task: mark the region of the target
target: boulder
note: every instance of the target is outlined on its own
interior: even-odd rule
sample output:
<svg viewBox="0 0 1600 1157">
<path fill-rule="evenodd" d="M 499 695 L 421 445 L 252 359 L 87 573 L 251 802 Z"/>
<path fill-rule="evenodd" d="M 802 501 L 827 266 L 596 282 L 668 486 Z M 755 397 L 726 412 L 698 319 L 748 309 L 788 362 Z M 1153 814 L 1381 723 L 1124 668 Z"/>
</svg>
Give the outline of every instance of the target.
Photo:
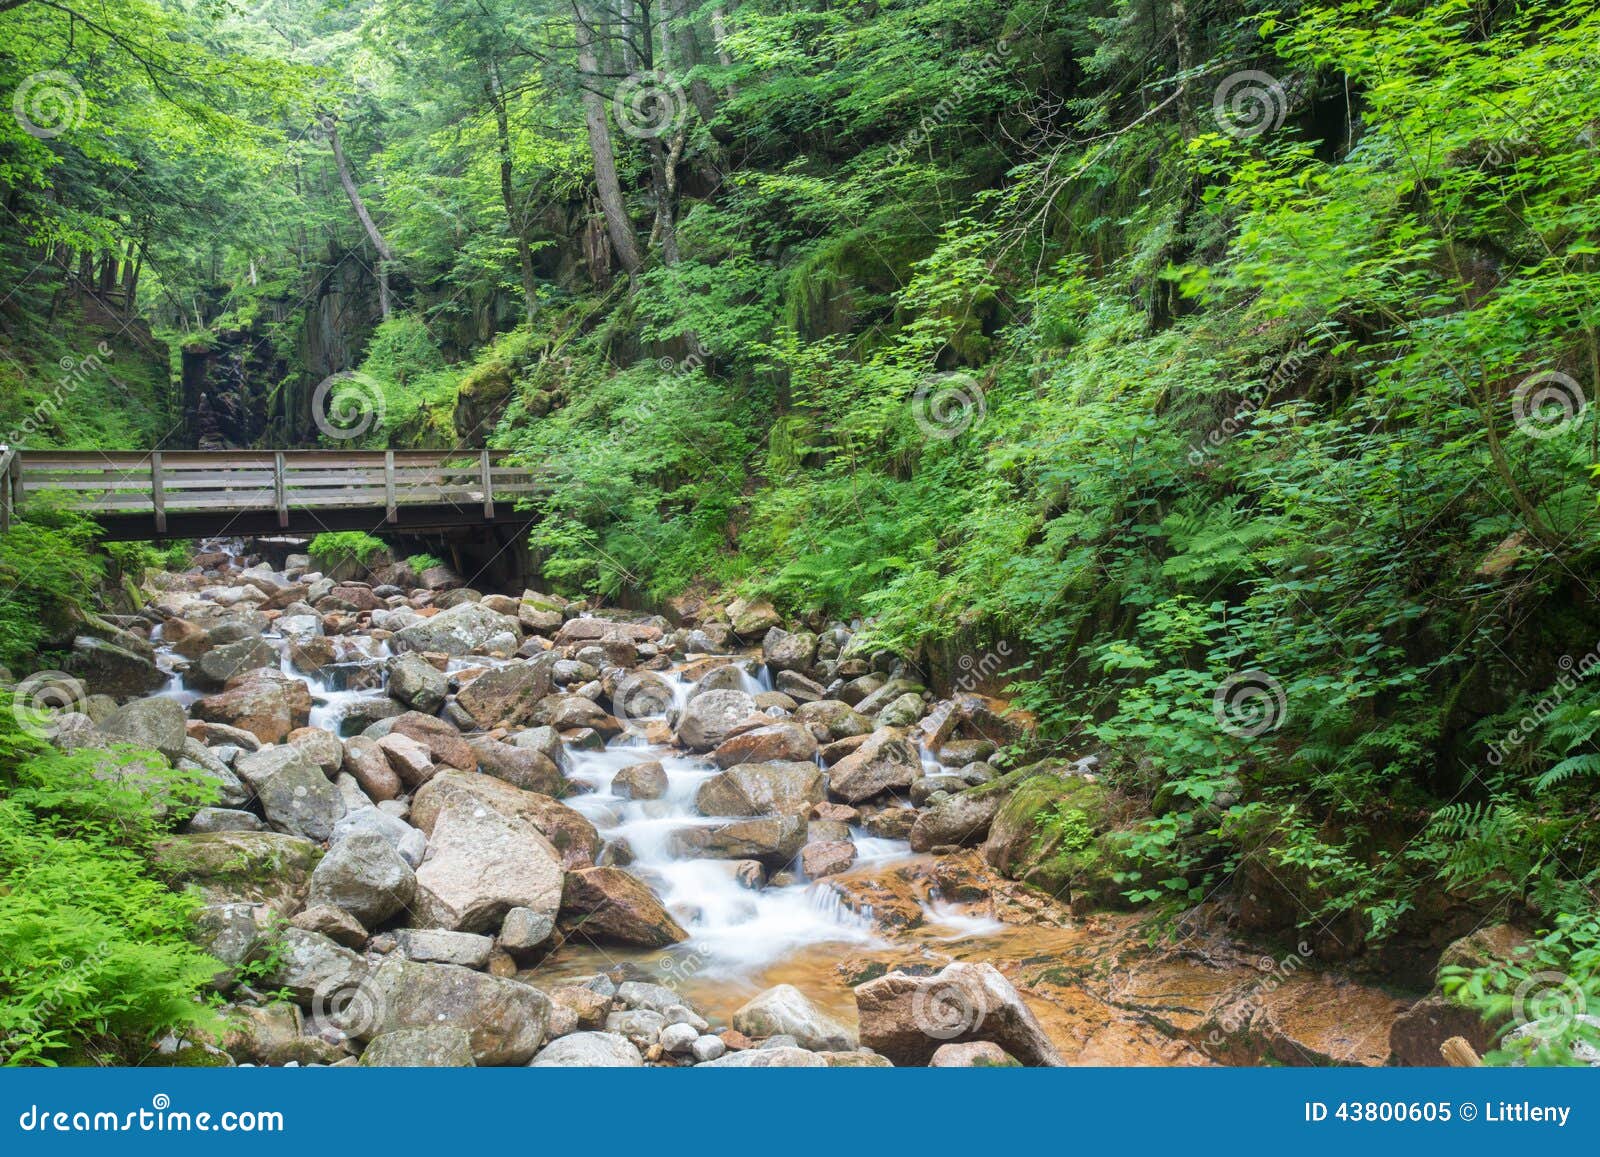
<svg viewBox="0 0 1600 1157">
<path fill-rule="evenodd" d="M 449 721 L 413 711 L 399 713 L 387 726 L 390 734 L 404 735 L 426 746 L 433 762 L 469 772 L 478 769 L 478 758 L 472 746 Z"/>
<path fill-rule="evenodd" d="M 197 686 L 209 689 L 223 688 L 228 681 L 248 671 L 265 668 L 277 669 L 279 659 L 278 653 L 271 643 L 258 635 L 208 649 L 188 670 L 188 681 Z"/>
<path fill-rule="evenodd" d="M 995 1043 L 987 1041 L 973 1041 L 971 1042 L 945 1044 L 936 1049 L 929 1063 L 930 1067 L 1016 1067 L 1019 1063 Z"/>
<path fill-rule="evenodd" d="M 552 727 L 563 733 L 588 728 L 606 739 L 620 734 L 625 726 L 591 699 L 579 694 L 548 695 L 538 703 L 529 718 L 534 725 Z"/>
<path fill-rule="evenodd" d="M 1477 1010 L 1463 1006 L 1439 994 L 1432 994 L 1419 1000 L 1395 1019 L 1389 1028 L 1390 1064 L 1409 1067 L 1440 1067 L 1447 1065 L 1440 1052 L 1440 1046 L 1451 1037 L 1463 1037 L 1480 1056 L 1494 1047 L 1497 1027 L 1486 1023 Z"/>
<path fill-rule="evenodd" d="M 785 867 L 805 844 L 807 821 L 802 815 L 785 815 L 744 819 L 724 824 L 692 826 L 678 829 L 668 838 L 672 853 L 680 857 L 742 860 L 757 860 L 774 869 Z"/>
<path fill-rule="evenodd" d="M 822 742 L 830 742 L 857 736 L 866 736 L 874 729 L 871 721 L 842 701 L 830 699 L 824 699 L 802 704 L 795 711 L 794 722 L 807 728 Z"/>
<path fill-rule="evenodd" d="M 314 842 L 273 832 L 225 831 L 205 834 L 176 836 L 157 845 L 152 855 L 154 870 L 173 887 L 193 889 L 207 904 L 246 903 L 265 905 L 283 917 L 291 916 L 300 906 L 308 890 L 311 875 L 323 852 Z"/>
<path fill-rule="evenodd" d="M 642 1067 L 644 1062 L 638 1048 L 624 1036 L 616 1033 L 591 1031 L 573 1033 L 554 1040 L 535 1057 L 530 1067 Z"/>
<path fill-rule="evenodd" d="M 772 628 L 781 626 L 782 619 L 769 601 L 736 599 L 726 607 L 731 630 L 742 639 L 752 641 L 762 638 Z"/>
<path fill-rule="evenodd" d="M 205 807 L 198 810 L 184 826 L 183 831 L 188 834 L 201 834 L 226 831 L 262 831 L 267 827 L 261 819 L 250 812 L 224 808 Z"/>
<path fill-rule="evenodd" d="M 706 1068 L 818 1067 L 828 1067 L 828 1061 L 816 1052 L 794 1047 L 778 1047 L 774 1048 L 749 1049 L 727 1053 L 721 1057 L 703 1062 L 697 1067 Z"/>
<path fill-rule="evenodd" d="M 695 695 L 685 707 L 677 724 L 677 740 L 695 753 L 710 751 L 726 741 L 736 727 L 758 713 L 753 698 L 743 690 L 717 689 Z"/>
<path fill-rule="evenodd" d="M 308 904 L 329 904 L 348 913 L 367 928 L 374 928 L 407 906 L 415 895 L 416 881 L 414 872 L 391 843 L 373 832 L 355 832 L 334 845 L 317 866 L 312 875 Z"/>
<path fill-rule="evenodd" d="M 364 1067 L 470 1067 L 475 1065 L 470 1036 L 465 1030 L 453 1024 L 439 1024 L 413 1028 L 399 1029 L 377 1035 L 362 1052 L 359 1064 Z"/>
<path fill-rule="evenodd" d="M 829 777 L 829 791 L 844 802 L 854 804 L 889 791 L 906 789 L 923 773 L 920 758 L 901 730 L 884 728 L 873 732 L 857 751 L 845 757 L 832 767 Z"/>
<path fill-rule="evenodd" d="M 783 722 L 742 732 L 729 738 L 717 746 L 711 755 L 712 762 L 724 769 L 748 763 L 797 762 L 815 762 L 818 752 L 818 744 L 814 735 L 806 728 L 791 722 Z"/>
<path fill-rule="evenodd" d="M 558 599 L 526 589 L 519 600 L 517 615 L 522 626 L 530 632 L 549 633 L 559 629 L 565 619 L 565 604 Z"/>
<path fill-rule="evenodd" d="M 325 936 L 341 946 L 359 951 L 364 948 L 370 938 L 364 926 L 346 911 L 324 904 L 304 908 L 291 919 L 290 923 L 293 927 Z"/>
<path fill-rule="evenodd" d="M 490 776 L 448 770 L 443 772 L 417 793 L 411 815 L 412 822 L 425 832 L 431 832 L 442 805 L 449 799 L 461 799 L 529 824 L 547 839 L 558 853 L 564 866 L 574 868 L 591 866 L 599 852 L 601 840 L 592 823 L 578 812 L 542 794 L 521 790 Z"/>
<path fill-rule="evenodd" d="M 954 962 L 933 976 L 912 976 L 898 970 L 855 987 L 862 1044 L 889 1058 L 895 1065 L 927 1065 L 942 1044 L 989 1040 L 1027 1066 L 1059 1066 L 1064 1062 L 1018 993 L 999 971 L 987 963 Z"/>
<path fill-rule="evenodd" d="M 981 844 L 987 838 L 992 822 L 1006 799 L 1005 793 L 996 791 L 964 790 L 921 812 L 912 828 L 909 839 L 913 851 L 924 852 L 936 846 Z"/>
<path fill-rule="evenodd" d="M 657 948 L 687 940 L 687 934 L 666 910 L 648 886 L 622 869 L 614 867 L 596 867 L 571 871 L 566 876 L 561 903 L 561 922 L 564 929 L 594 943 L 612 943 Z"/>
<path fill-rule="evenodd" d="M 202 698 L 194 703 L 191 712 L 197 719 L 240 728 L 251 733 L 260 743 L 282 743 L 294 729 L 307 725 L 312 704 L 310 693 L 305 683 L 275 670 L 264 668 L 248 672 L 230 681 L 224 691 Z"/>
<path fill-rule="evenodd" d="M 408 789 L 415 790 L 427 782 L 436 771 L 431 752 L 426 745 L 408 735 L 391 731 L 376 740 L 378 747 L 399 779 Z"/>
<path fill-rule="evenodd" d="M 331 837 L 335 823 L 346 812 L 342 797 L 317 764 L 300 748 L 284 745 L 241 756 L 235 764 L 238 774 L 255 792 L 267 822 L 274 830 L 322 843 Z"/>
<path fill-rule="evenodd" d="M 539 831 L 524 821 L 501 814 L 477 802 L 457 796 L 446 799 L 432 820 L 427 854 L 416 874 L 415 925 L 459 931 L 485 932 L 495 930 L 511 907 L 525 907 L 553 917 L 560 908 L 564 873 L 559 853 Z"/>
<path fill-rule="evenodd" d="M 705 780 L 696 792 L 695 805 L 700 814 L 708 816 L 751 816 L 793 814 L 809 814 L 810 808 L 826 798 L 827 779 L 814 762 L 773 762 L 769 763 L 742 763 Z"/>
<path fill-rule="evenodd" d="M 188 754 L 187 720 L 183 708 L 172 698 L 156 697 L 136 700 L 111 712 L 98 722 L 99 733 L 113 741 L 159 752 L 173 762 Z"/>
<path fill-rule="evenodd" d="M 90 692 L 110 695 L 119 698 L 149 694 L 166 686 L 168 678 L 151 656 L 106 640 L 86 635 L 74 638 L 73 649 L 66 664 L 68 672 L 80 679 Z"/>
<path fill-rule="evenodd" d="M 481 737 L 470 741 L 481 771 L 520 789 L 558 798 L 568 793 L 570 785 L 558 766 L 541 750 L 504 743 L 486 737 Z"/>
<path fill-rule="evenodd" d="M 823 1014 L 795 986 L 783 984 L 763 991 L 735 1011 L 732 1018 L 733 1028 L 754 1039 L 785 1035 L 792 1037 L 800 1047 L 814 1051 L 854 1049 L 856 1045 L 854 1034 L 844 1026 Z"/>
<path fill-rule="evenodd" d="M 763 638 L 763 657 L 773 672 L 786 671 L 802 672 L 810 668 L 815 660 L 818 643 L 817 636 L 808 631 L 788 632 L 773 626 Z"/>
<path fill-rule="evenodd" d="M 427 842 L 424 833 L 397 817 L 376 806 L 362 804 L 351 808 L 336 822 L 331 842 L 335 846 L 357 833 L 376 835 L 389 843 L 406 863 L 414 869 L 421 863 L 426 851 Z"/>
<path fill-rule="evenodd" d="M 343 741 L 344 756 L 342 768 L 356 780 L 365 794 L 375 801 L 392 800 L 402 793 L 404 785 L 377 741 L 363 736 L 355 736 Z"/>
<path fill-rule="evenodd" d="M 394 698 L 417 711 L 431 715 L 443 706 L 449 690 L 449 678 L 419 654 L 408 652 L 392 658 L 387 665 L 388 680 L 387 691 Z"/>
<path fill-rule="evenodd" d="M 855 844 L 849 840 L 829 840 L 807 843 L 801 850 L 802 869 L 808 877 L 815 880 L 849 870 L 855 862 L 857 855 Z"/>
<path fill-rule="evenodd" d="M 396 652 L 409 651 L 441 653 L 454 656 L 464 655 L 489 649 L 491 645 L 509 642 L 508 652 L 514 650 L 520 637 L 520 628 L 516 619 L 496 613 L 473 601 L 464 601 L 439 612 L 431 617 L 397 631 L 392 638 L 391 645 Z"/>
<path fill-rule="evenodd" d="M 548 941 L 554 930 L 554 921 L 549 915 L 518 907 L 510 909 L 505 916 L 496 942 L 498 946 L 514 954 L 530 952 Z"/>
<path fill-rule="evenodd" d="M 457 696 L 458 705 L 470 714 L 479 727 L 486 729 L 499 726 L 512 727 L 520 725 L 532 717 L 541 700 L 550 695 L 553 688 L 552 663 L 541 656 L 532 660 L 518 662 L 486 671 L 461 688 Z"/>
<path fill-rule="evenodd" d="M 668 777 L 661 763 L 657 761 L 650 761 L 629 766 L 619 771 L 613 779 L 611 786 L 612 793 L 623 799 L 647 800 L 658 799 L 665 795 L 669 786 Z"/>
<path fill-rule="evenodd" d="M 495 942 L 491 937 L 478 934 L 431 929 L 403 929 L 395 934 L 397 951 L 408 960 L 424 962 L 448 964 L 481 970 L 488 964 Z"/>
<path fill-rule="evenodd" d="M 267 967 L 263 983 L 269 989 L 282 989 L 302 1007 L 310 1007 L 326 999 L 330 993 L 360 981 L 368 969 L 362 956 L 318 933 L 290 926 L 279 930 L 275 947 L 260 953 Z"/>
<path fill-rule="evenodd" d="M 304 751 L 331 780 L 342 766 L 344 754 L 343 744 L 339 737 L 324 729 L 309 726 L 297 729 L 288 735 L 288 743 Z"/>
<path fill-rule="evenodd" d="M 551 1007 L 547 996 L 526 984 L 452 965 L 397 960 L 391 957 L 378 966 L 365 987 L 370 997 L 370 1007 L 362 1010 L 361 1022 L 352 1026 L 352 1035 L 369 1040 L 382 1034 L 408 1028 L 429 1028 L 445 1023 L 466 1031 L 472 1056 L 477 1065 L 521 1065 L 530 1060 L 544 1038 Z"/>
<path fill-rule="evenodd" d="M 775 689 L 787 695 L 795 702 L 801 704 L 822 700 L 826 695 L 826 689 L 819 683 L 796 671 L 782 669 L 775 678 Z"/>
</svg>

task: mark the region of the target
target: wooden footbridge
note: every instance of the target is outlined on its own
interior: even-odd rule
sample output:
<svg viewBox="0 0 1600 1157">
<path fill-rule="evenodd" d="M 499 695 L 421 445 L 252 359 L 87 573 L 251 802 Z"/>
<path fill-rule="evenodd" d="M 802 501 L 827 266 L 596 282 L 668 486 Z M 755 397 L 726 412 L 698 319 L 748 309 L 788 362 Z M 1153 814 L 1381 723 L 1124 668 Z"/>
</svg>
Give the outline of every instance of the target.
<svg viewBox="0 0 1600 1157">
<path fill-rule="evenodd" d="M 326 530 L 419 533 L 526 522 L 530 517 L 524 502 L 544 490 L 532 470 L 507 464 L 504 451 L 356 451 L 352 450 L 83 452 L 0 448 L 0 524 L 7 527 L 37 503 L 69 507 L 92 517 L 107 540 L 120 541 L 316 533 Z"/>
</svg>

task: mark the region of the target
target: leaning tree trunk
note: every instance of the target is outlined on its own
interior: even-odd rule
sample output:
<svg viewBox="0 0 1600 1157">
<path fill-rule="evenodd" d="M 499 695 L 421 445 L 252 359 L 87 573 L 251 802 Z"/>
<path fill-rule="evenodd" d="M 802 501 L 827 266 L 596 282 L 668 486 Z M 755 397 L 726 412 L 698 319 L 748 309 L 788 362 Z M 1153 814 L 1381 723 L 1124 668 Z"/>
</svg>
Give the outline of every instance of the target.
<svg viewBox="0 0 1600 1157">
<path fill-rule="evenodd" d="M 389 283 L 389 266 L 394 260 L 394 254 L 379 231 L 358 190 L 337 134 L 336 124 L 330 116 L 327 122 L 327 129 L 339 179 L 355 213 L 378 256 L 376 275 L 379 291 L 381 317 L 386 320 L 391 316 L 391 303 Z"/>
<path fill-rule="evenodd" d="M 501 196 L 508 227 L 517 249 L 527 320 L 532 323 L 537 313 L 537 282 L 531 248 L 528 241 L 525 214 L 518 211 L 515 199 L 513 157 L 509 135 L 508 115 L 503 84 L 500 80 L 498 68 L 492 68 L 493 82 L 485 85 L 487 95 L 495 111 L 499 165 L 499 180 Z"/>
<path fill-rule="evenodd" d="M 631 277 L 642 264 L 642 257 L 624 206 L 606 115 L 604 99 L 599 89 L 599 72 L 596 60 L 591 19 L 581 4 L 573 0 L 579 79 L 586 126 L 594 165 L 597 190 L 613 251 L 624 271 Z"/>
</svg>

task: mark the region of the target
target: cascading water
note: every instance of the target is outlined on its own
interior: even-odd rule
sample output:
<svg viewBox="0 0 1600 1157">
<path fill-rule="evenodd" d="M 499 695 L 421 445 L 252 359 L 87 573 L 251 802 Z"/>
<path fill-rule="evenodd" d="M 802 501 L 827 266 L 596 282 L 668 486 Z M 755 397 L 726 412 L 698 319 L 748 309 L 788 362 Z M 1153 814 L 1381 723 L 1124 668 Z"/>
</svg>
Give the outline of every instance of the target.
<svg viewBox="0 0 1600 1157">
<path fill-rule="evenodd" d="M 749 979 L 802 948 L 826 943 L 866 948 L 884 945 L 867 916 L 849 909 L 841 893 L 827 882 L 798 880 L 752 889 L 738 879 L 736 861 L 682 857 L 673 852 L 671 834 L 686 827 L 727 822 L 729 818 L 703 817 L 694 809 L 696 791 L 718 769 L 708 761 L 646 739 L 685 707 L 697 686 L 675 670 L 657 673 L 670 694 L 658 714 L 631 713 L 626 730 L 600 751 L 563 745 L 563 769 L 581 791 L 563 801 L 594 824 L 604 841 L 625 845 L 631 854 L 628 870 L 649 884 L 689 934 L 690 940 L 668 951 L 679 967 L 707 980 Z M 281 620 L 262 636 L 278 651 L 280 671 L 307 684 L 313 701 L 309 724 L 340 735 L 347 716 L 360 701 L 384 694 L 388 685 L 384 662 L 393 654 L 387 642 L 359 632 L 336 636 L 336 661 L 310 672 L 294 665 L 290 644 L 319 630 L 284 632 Z M 611 788 L 618 771 L 649 760 L 661 763 L 669 787 L 659 799 L 641 800 L 620 797 Z M 881 868 L 912 855 L 905 840 L 880 838 L 854 826 L 850 831 L 857 850 L 856 868 Z M 928 906 L 928 923 L 951 939 L 991 932 L 995 921 L 968 916 L 938 901 Z M 188 705 L 203 693 L 184 687 L 180 660 L 158 632 L 153 636 L 163 668 L 172 672 L 171 684 L 161 693 Z M 736 661 L 743 688 L 752 695 L 772 690 L 771 674 L 763 663 Z M 449 660 L 447 672 L 498 666 L 514 660 L 469 656 Z M 226 542 L 205 544 L 238 564 L 243 544 Z M 937 760 L 922 752 L 930 774 L 939 771 Z"/>
</svg>

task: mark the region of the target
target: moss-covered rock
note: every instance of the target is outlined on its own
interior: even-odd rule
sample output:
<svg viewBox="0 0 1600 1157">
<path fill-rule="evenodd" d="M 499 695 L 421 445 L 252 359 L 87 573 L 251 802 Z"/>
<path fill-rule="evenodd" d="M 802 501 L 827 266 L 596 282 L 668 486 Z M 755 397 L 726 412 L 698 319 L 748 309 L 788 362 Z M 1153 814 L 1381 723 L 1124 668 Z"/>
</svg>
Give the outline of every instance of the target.
<svg viewBox="0 0 1600 1157">
<path fill-rule="evenodd" d="M 1121 801 L 1103 784 L 1065 773 L 1065 761 L 1044 761 L 969 790 L 973 796 L 1001 792 L 1008 796 L 997 812 L 984 845 L 984 860 L 1003 874 L 1045 891 L 1063 901 L 1081 907 L 1122 907 L 1122 889 L 1112 876 L 1126 866 L 1112 839 L 1122 815 Z"/>
<path fill-rule="evenodd" d="M 312 841 L 272 832 L 229 831 L 174 837 L 156 847 L 153 858 L 155 870 L 175 888 L 194 890 L 208 904 L 241 903 L 266 904 L 281 916 L 290 916 L 299 908 L 308 890 L 311 873 L 324 854 Z"/>
</svg>

